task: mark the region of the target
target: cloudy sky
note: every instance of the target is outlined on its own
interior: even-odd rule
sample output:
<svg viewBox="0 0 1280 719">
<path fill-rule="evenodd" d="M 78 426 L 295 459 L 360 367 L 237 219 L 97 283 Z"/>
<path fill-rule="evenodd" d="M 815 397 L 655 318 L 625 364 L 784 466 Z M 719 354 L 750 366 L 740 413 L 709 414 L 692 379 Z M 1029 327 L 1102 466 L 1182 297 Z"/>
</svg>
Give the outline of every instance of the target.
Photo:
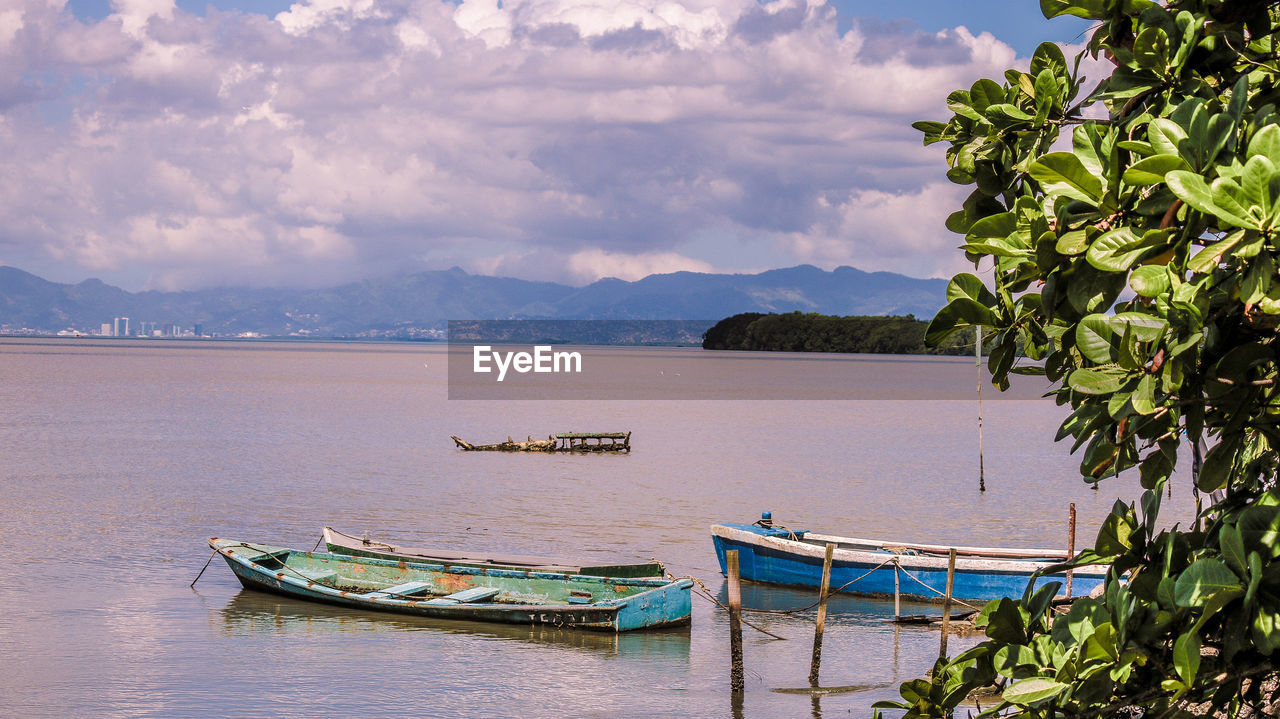
<svg viewBox="0 0 1280 719">
<path fill-rule="evenodd" d="M 941 148 L 923 148 L 910 121 L 945 118 L 945 93 L 1023 63 L 1039 41 L 1081 42 L 1084 24 L 1071 19 L 1043 21 L 1036 0 L 834 0 L 300 0 L 0 0 L 0 262 L 64 283 L 96 277 L 129 289 L 190 289 L 226 285 L 316 286 L 456 265 L 473 272 L 584 284 L 606 275 L 631 279 L 669 270 L 754 271 L 803 263 L 900 272 L 917 277 L 948 276 L 966 265 L 942 223 L 965 191 L 946 182 Z"/>
</svg>

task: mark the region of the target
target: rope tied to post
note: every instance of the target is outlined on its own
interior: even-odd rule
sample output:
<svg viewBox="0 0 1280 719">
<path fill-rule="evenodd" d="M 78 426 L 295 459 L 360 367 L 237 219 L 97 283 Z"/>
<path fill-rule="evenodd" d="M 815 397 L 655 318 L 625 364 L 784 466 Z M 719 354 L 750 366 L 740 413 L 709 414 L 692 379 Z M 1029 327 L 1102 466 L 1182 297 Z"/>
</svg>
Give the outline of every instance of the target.
<svg viewBox="0 0 1280 719">
<path fill-rule="evenodd" d="M 901 567 L 897 562 L 895 557 L 895 563 L 899 571 L 922 586 L 923 586 L 939 596 L 946 597 L 945 593 L 938 590 L 917 577 L 907 570 Z M 958 599 L 953 596 L 950 601 L 964 606 L 975 611 L 981 611 L 981 608 Z"/>
<path fill-rule="evenodd" d="M 821 599 L 806 606 L 792 609 L 759 609 L 743 608 L 744 612 L 780 614 L 791 614 L 803 612 L 812 609 L 821 603 Z M 838 587 L 829 590 L 829 595 L 837 593 L 863 579 L 882 568 L 887 564 L 897 562 L 897 557 L 890 558 L 856 578 Z"/>
<path fill-rule="evenodd" d="M 682 579 L 688 579 L 694 582 L 699 588 L 700 593 L 698 595 L 710 601 L 726 611 L 731 611 L 728 606 L 720 602 L 709 590 L 701 579 L 693 576 L 688 576 L 676 577 L 668 573 L 666 577 L 672 581 L 676 581 Z M 781 640 L 786 640 L 787 638 L 773 633 L 742 619 L 742 623 L 762 633 L 774 638 Z M 742 611 L 751 611 L 744 608 Z"/>
</svg>

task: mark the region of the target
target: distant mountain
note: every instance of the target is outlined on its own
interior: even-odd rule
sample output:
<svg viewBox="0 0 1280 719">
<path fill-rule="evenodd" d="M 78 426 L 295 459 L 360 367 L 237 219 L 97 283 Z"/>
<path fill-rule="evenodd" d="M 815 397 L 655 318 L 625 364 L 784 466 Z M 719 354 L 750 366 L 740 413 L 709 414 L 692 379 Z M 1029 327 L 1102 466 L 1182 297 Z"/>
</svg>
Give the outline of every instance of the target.
<svg viewBox="0 0 1280 719">
<path fill-rule="evenodd" d="M 352 283 L 321 290 L 223 288 L 188 292 L 128 292 L 92 279 L 73 285 L 50 282 L 22 270 L 0 266 L 0 332 L 75 330 L 92 334 L 115 317 L 129 317 L 134 333 L 142 323 L 155 323 L 157 330 L 169 325 L 188 331 L 199 323 L 205 334 L 337 337 L 419 337 L 436 335 L 449 319 L 681 319 L 714 321 L 741 312 L 814 312 L 837 315 L 910 315 L 929 319 L 944 303 L 946 281 L 916 279 L 888 272 L 865 272 L 846 266 L 829 272 L 804 265 L 751 275 L 681 272 L 651 276 L 632 282 L 609 278 L 578 289 L 561 284 L 467 274 L 458 268 Z"/>
</svg>

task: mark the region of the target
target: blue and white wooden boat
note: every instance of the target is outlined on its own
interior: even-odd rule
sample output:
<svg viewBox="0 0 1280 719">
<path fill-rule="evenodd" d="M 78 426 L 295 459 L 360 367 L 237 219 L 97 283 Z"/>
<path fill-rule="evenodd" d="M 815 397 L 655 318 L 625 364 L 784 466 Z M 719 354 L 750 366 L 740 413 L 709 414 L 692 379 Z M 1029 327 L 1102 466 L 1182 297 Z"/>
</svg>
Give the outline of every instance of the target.
<svg viewBox="0 0 1280 719">
<path fill-rule="evenodd" d="M 537 625 L 614 632 L 688 624 L 691 616 L 691 579 L 624 578 L 577 575 L 498 568 L 453 566 L 305 551 L 213 537 L 208 544 L 222 556 L 244 587 L 357 609 L 451 619 Z"/>
<path fill-rule="evenodd" d="M 835 544 L 830 586 L 845 593 L 875 596 L 892 596 L 895 592 L 895 573 L 901 595 L 932 600 L 940 599 L 945 592 L 950 546 L 945 546 L 832 536 L 774 526 L 767 512 L 754 524 L 721 523 L 710 526 L 722 573 L 726 572 L 726 550 L 738 550 L 740 576 L 742 580 L 789 586 L 820 587 L 826 544 Z M 983 601 L 1005 597 L 1020 598 L 1034 572 L 1066 561 L 1066 553 L 1060 550 L 970 547 L 958 545 L 953 588 L 954 598 Z M 1092 566 L 1073 569 L 1072 596 L 1084 596 L 1103 583 L 1106 567 Z M 1065 574 L 1039 576 L 1036 580 L 1037 587 L 1053 581 L 1065 582 Z"/>
</svg>

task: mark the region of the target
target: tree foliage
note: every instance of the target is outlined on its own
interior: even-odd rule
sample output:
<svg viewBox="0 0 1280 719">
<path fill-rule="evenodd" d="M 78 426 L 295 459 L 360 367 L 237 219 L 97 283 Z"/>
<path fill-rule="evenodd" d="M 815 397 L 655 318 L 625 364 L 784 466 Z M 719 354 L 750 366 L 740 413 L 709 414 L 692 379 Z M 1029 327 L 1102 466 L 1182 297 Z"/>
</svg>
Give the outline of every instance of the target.
<svg viewBox="0 0 1280 719">
<path fill-rule="evenodd" d="M 730 350 L 896 354 L 970 354 L 973 350 L 973 331 L 961 331 L 944 341 L 942 346 L 930 347 L 923 341 L 928 324 L 911 316 L 835 316 L 797 312 L 779 314 L 743 313 L 722 320 L 704 333 L 702 347 L 711 350 Z"/>
<path fill-rule="evenodd" d="M 912 717 L 948 717 L 973 689 L 995 686 L 1001 693 L 982 714 L 1027 717 L 1249 715 L 1276 701 L 1276 662 L 1280 648 L 1280 492 L 1276 485 L 1280 411 L 1276 330 L 1280 322 L 1280 47 L 1277 2 L 1236 0 L 1040 0 L 1045 17 L 1071 15 L 1096 21 L 1086 52 L 1115 66 L 1096 88 L 1085 92 L 1080 56 L 1069 61 L 1053 43 L 1039 46 L 1027 71 L 1009 70 L 1001 80 L 982 79 L 949 95 L 950 121 L 915 123 L 927 143 L 946 142 L 950 180 L 975 187 L 946 227 L 964 236 L 963 250 L 976 266 L 995 266 L 991 289 L 972 273 L 955 277 L 927 335 L 934 342 L 972 324 L 992 328 L 989 368 L 995 385 L 1005 388 L 1020 346 L 1054 384 L 1057 402 L 1070 410 L 1057 438 L 1072 438 L 1085 482 L 1094 482 L 1133 469 L 1145 491 L 1135 504 L 1117 503 L 1092 547 L 1074 561 L 1111 565 L 1103 596 L 1076 601 L 1065 615 L 1051 609 L 1048 593 L 990 603 L 978 620 L 988 640 L 935 667 L 931 677 L 902 685 L 902 702 L 885 702 Z M 1184 442 L 1190 444 L 1199 518 L 1190 528 L 1161 528 L 1158 508 Z"/>
</svg>

